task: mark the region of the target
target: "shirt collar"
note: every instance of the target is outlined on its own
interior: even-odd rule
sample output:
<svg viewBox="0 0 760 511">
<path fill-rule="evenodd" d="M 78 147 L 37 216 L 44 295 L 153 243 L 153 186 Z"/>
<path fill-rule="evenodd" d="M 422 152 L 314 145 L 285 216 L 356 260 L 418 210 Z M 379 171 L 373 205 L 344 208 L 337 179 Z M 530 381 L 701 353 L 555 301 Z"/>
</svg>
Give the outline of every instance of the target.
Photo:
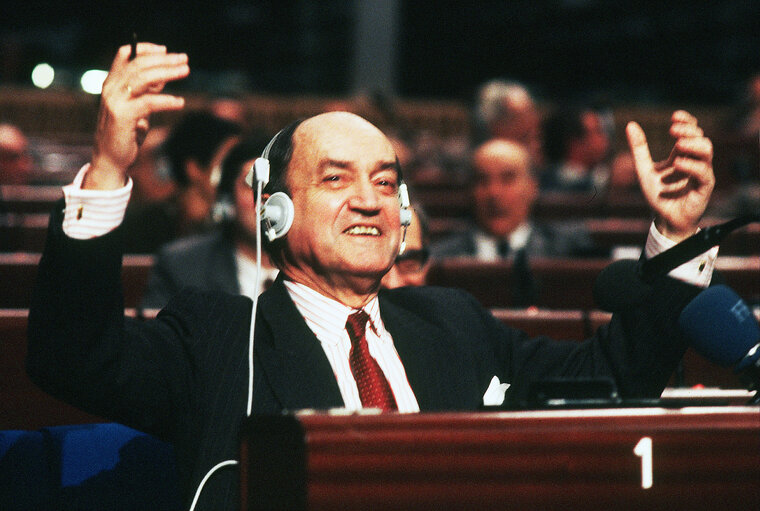
<svg viewBox="0 0 760 511">
<path fill-rule="evenodd" d="M 345 329 L 346 321 L 349 315 L 357 310 L 347 306 L 314 290 L 306 285 L 287 280 L 283 282 L 288 292 L 307 324 L 321 342 L 338 343 Z M 380 338 L 383 339 L 387 336 L 382 335 L 385 331 L 380 314 L 378 297 L 374 296 L 363 308 L 368 315 L 372 326 Z"/>
<path fill-rule="evenodd" d="M 477 255 L 482 258 L 495 260 L 499 258 L 497 249 L 499 238 L 498 238 L 479 229 L 475 233 L 475 242 Z M 532 225 L 528 222 L 524 222 L 519 225 L 510 233 L 506 237 L 511 251 L 520 250 L 526 246 L 532 230 Z"/>
</svg>

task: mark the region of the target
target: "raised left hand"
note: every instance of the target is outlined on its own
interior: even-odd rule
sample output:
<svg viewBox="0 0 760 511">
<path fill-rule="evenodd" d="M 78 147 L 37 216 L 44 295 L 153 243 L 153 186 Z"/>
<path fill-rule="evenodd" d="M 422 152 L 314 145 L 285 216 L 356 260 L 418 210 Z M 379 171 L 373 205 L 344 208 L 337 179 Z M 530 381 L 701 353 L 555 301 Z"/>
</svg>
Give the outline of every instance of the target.
<svg viewBox="0 0 760 511">
<path fill-rule="evenodd" d="M 703 131 L 697 124 L 697 119 L 687 112 L 680 110 L 672 114 L 670 133 L 676 140 L 670 155 L 666 160 L 657 163 L 653 162 L 645 135 L 641 127 L 635 122 L 630 122 L 625 129 L 641 188 L 655 215 L 655 225 L 661 233 L 677 243 L 695 233 L 698 223 L 705 211 L 715 183 L 712 165 L 713 149 L 710 139 L 705 137 Z"/>
</svg>

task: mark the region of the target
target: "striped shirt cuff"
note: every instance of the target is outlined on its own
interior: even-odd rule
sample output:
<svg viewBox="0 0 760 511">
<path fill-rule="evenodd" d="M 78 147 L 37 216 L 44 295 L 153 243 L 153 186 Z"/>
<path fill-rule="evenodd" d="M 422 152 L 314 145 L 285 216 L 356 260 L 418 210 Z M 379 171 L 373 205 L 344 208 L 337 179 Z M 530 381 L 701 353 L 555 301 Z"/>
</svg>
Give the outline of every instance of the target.
<svg viewBox="0 0 760 511">
<path fill-rule="evenodd" d="M 96 190 L 82 189 L 82 181 L 90 167 L 89 163 L 82 167 L 71 184 L 64 186 L 65 207 L 63 223 L 63 231 L 67 236 L 77 239 L 89 239 L 106 234 L 120 225 L 123 220 L 132 190 L 132 181 L 130 177 L 124 187 L 114 190 Z"/>
<path fill-rule="evenodd" d="M 707 287 L 711 281 L 716 259 L 718 254 L 718 246 L 715 246 L 691 260 L 679 266 L 671 271 L 668 275 L 673 278 L 680 280 L 687 283 L 702 287 Z M 678 244 L 671 240 L 659 232 L 656 228 L 654 222 L 651 224 L 645 248 L 645 257 L 649 259 Z"/>
</svg>

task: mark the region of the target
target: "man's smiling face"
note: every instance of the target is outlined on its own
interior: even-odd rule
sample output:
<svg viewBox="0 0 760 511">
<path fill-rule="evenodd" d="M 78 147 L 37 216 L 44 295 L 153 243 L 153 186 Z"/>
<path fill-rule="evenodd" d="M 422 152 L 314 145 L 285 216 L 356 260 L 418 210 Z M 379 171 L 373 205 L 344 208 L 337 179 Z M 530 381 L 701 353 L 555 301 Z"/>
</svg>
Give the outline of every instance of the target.
<svg viewBox="0 0 760 511">
<path fill-rule="evenodd" d="M 286 239 L 283 270 L 288 277 L 330 294 L 329 290 L 346 286 L 356 290 L 376 287 L 382 276 L 392 265 L 399 246 L 400 229 L 396 159 L 391 143 L 378 129 L 360 117 L 348 113 L 330 112 L 304 121 L 293 134 L 293 154 L 286 174 L 286 184 L 294 203 L 295 219 Z"/>
</svg>

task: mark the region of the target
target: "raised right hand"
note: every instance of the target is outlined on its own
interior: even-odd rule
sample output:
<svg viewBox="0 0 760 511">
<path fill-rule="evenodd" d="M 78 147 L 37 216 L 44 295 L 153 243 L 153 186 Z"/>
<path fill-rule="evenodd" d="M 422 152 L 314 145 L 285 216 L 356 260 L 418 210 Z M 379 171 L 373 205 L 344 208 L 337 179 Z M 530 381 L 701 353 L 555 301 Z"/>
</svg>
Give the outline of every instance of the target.
<svg viewBox="0 0 760 511">
<path fill-rule="evenodd" d="M 184 108 L 184 98 L 162 93 L 165 83 L 186 77 L 189 73 L 188 58 L 185 53 L 167 53 L 166 47 L 149 43 L 138 43 L 137 56 L 129 60 L 131 50 L 129 45 L 122 46 L 117 53 L 103 86 L 91 166 L 83 182 L 83 188 L 94 189 L 116 189 L 125 185 L 127 170 L 136 158 L 139 147 L 149 127 L 148 118 L 154 112 L 177 110 Z"/>
</svg>

